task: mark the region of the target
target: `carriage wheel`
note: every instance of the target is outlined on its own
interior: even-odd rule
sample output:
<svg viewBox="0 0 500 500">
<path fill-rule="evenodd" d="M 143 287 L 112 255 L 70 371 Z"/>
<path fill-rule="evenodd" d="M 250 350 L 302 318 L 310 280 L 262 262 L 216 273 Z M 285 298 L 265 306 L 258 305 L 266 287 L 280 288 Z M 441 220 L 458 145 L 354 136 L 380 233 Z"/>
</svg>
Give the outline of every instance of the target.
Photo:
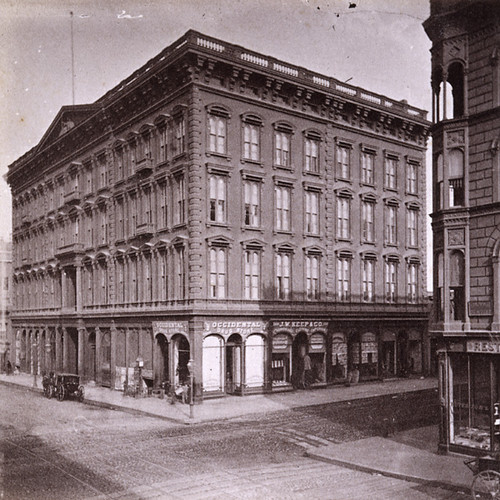
<svg viewBox="0 0 500 500">
<path fill-rule="evenodd" d="M 47 394 L 47 398 L 50 399 L 54 396 L 54 393 L 55 389 L 53 385 L 49 385 L 48 387 Z"/>
<path fill-rule="evenodd" d="M 485 470 L 476 475 L 472 484 L 472 499 L 500 499 L 500 473 L 492 470 Z"/>
<path fill-rule="evenodd" d="M 65 396 L 65 390 L 63 386 L 59 386 L 58 390 L 57 391 L 57 397 L 59 401 L 63 401 Z"/>
</svg>

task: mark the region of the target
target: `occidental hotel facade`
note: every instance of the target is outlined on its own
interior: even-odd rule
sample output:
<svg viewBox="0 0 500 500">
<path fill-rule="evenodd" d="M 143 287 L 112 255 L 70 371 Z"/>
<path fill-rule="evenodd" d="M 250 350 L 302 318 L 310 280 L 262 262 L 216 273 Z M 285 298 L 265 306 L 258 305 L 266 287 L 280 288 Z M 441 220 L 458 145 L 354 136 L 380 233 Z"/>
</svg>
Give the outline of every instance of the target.
<svg viewBox="0 0 500 500">
<path fill-rule="evenodd" d="M 170 388 L 186 383 L 188 359 L 193 359 L 196 397 L 292 389 L 300 383 L 305 353 L 311 357 L 313 387 L 346 380 L 348 373 L 365 380 L 424 373 L 429 369 L 425 248 L 425 143 L 429 124 L 424 111 L 228 43 L 190 31 L 93 104 L 63 107 L 38 145 L 10 166 L 7 177 L 13 193 L 13 226 L 14 308 L 12 314 L 11 362 L 27 373 L 60 370 L 79 373 L 85 380 L 119 390 L 134 382 L 134 367 L 140 363 L 145 384 L 152 389 L 165 382 Z"/>
</svg>

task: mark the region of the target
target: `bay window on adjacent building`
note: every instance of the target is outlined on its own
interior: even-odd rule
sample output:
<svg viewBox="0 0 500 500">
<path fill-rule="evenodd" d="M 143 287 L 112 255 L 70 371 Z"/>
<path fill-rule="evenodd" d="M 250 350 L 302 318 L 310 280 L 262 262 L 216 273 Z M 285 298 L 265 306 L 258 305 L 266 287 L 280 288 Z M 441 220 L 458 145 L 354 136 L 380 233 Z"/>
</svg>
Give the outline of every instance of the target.
<svg viewBox="0 0 500 500">
<path fill-rule="evenodd" d="M 255 228 L 260 227 L 260 203 L 261 179 L 246 178 L 243 182 L 244 184 L 244 225 L 248 227 Z"/>
<path fill-rule="evenodd" d="M 275 226 L 278 231 L 291 231 L 291 186 L 279 184 L 275 186 Z"/>
<path fill-rule="evenodd" d="M 314 173 L 318 174 L 320 171 L 320 146 L 321 136 L 316 132 L 312 131 L 308 131 L 305 133 L 304 142 L 305 171 L 310 173 Z"/>
<path fill-rule="evenodd" d="M 278 123 L 274 125 L 275 130 L 274 133 L 274 165 L 283 168 L 291 168 L 291 138 L 293 130 L 291 126 L 285 123 Z"/>
<path fill-rule="evenodd" d="M 243 137 L 243 148 L 242 155 L 243 159 L 257 162 L 260 161 L 260 142 L 262 124 L 262 120 L 257 116 L 248 114 L 250 115 L 244 115 L 242 119 Z"/>
<path fill-rule="evenodd" d="M 375 276 L 376 254 L 364 254 L 362 260 L 362 298 L 363 302 L 375 302 Z"/>
<path fill-rule="evenodd" d="M 320 192 L 315 190 L 310 189 L 306 189 L 305 194 L 305 233 L 313 235 L 319 235 L 319 221 L 320 199 Z"/>
<path fill-rule="evenodd" d="M 225 175 L 211 174 L 209 177 L 209 221 L 222 224 L 226 223 L 227 217 L 226 213 L 227 183 L 227 178 Z"/>
<path fill-rule="evenodd" d="M 388 303 L 397 303 L 397 292 L 398 270 L 399 259 L 395 256 L 387 256 L 385 260 L 385 301 Z"/>
<path fill-rule="evenodd" d="M 346 302 L 350 301 L 351 295 L 351 267 L 352 253 L 344 251 L 337 252 L 337 300 L 341 302 Z"/>
</svg>

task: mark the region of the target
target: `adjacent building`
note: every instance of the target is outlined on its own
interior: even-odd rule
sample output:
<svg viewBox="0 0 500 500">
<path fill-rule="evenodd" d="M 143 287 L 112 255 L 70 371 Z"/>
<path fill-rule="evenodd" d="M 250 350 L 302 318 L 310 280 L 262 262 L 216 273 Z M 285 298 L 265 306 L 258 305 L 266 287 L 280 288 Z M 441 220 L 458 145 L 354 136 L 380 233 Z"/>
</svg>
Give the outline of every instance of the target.
<svg viewBox="0 0 500 500">
<path fill-rule="evenodd" d="M 500 402 L 500 73 L 500 5 L 497 1 L 431 0 L 431 15 L 423 25 L 432 42 L 433 138 L 433 208 L 432 218 L 434 257 L 434 311 L 431 328 L 433 343 L 439 350 L 439 375 L 441 414 L 440 446 L 445 450 L 464 451 L 497 449 L 500 429 L 495 428 L 495 404 Z"/>
<path fill-rule="evenodd" d="M 13 367 L 12 362 L 9 368 L 8 362 L 11 354 L 10 343 L 10 315 L 11 307 L 10 296 L 12 276 L 12 246 L 10 242 L 0 239 L 0 373 L 8 371 Z"/>
<path fill-rule="evenodd" d="M 312 387 L 345 381 L 350 372 L 364 380 L 424 373 L 430 368 L 427 337 L 425 149 L 428 126 L 426 111 L 191 30 L 93 104 L 63 107 L 38 145 L 10 166 L 7 178 L 13 193 L 14 310 L 12 315 L 15 355 L 23 372 L 62 370 L 80 373 L 86 381 L 120 390 L 134 382 L 134 367 L 140 365 L 148 387 L 183 385 L 188 377 L 188 360 L 193 359 L 197 397 L 290 389 L 303 384 L 304 355 L 310 354 Z"/>
</svg>

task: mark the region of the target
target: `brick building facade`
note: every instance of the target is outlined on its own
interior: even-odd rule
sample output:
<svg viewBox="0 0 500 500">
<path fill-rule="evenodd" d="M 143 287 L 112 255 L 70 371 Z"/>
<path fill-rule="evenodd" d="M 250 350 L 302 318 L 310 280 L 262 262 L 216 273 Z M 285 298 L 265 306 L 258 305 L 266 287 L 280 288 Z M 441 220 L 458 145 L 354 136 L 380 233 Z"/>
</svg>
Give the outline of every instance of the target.
<svg viewBox="0 0 500 500">
<path fill-rule="evenodd" d="M 428 365 L 425 235 L 425 140 L 429 124 L 424 111 L 222 41 L 190 31 L 93 104 L 63 107 L 38 145 L 10 166 L 7 178 L 13 193 L 15 308 L 13 315 L 15 355 L 22 371 L 60 369 L 79 373 L 85 379 L 120 390 L 132 383 L 135 363 L 141 359 L 143 380 L 151 388 L 163 383 L 172 388 L 185 383 L 188 359 L 193 358 L 197 397 L 288 389 L 301 384 L 305 353 L 310 353 L 312 386 L 344 381 L 349 372 L 358 372 L 361 380 L 426 372 Z"/>
<path fill-rule="evenodd" d="M 435 313 L 431 330 L 440 351 L 440 384 L 442 411 L 441 446 L 447 449 L 476 448 L 490 450 L 494 445 L 494 404 L 500 400 L 500 361 L 498 340 L 500 332 L 500 157 L 498 149 L 500 138 L 500 69 L 498 61 L 500 49 L 500 5 L 494 1 L 449 1 L 431 0 L 431 17 L 423 24 L 432 42 L 433 136 L 433 168 L 434 202 L 433 225 Z"/>
</svg>

